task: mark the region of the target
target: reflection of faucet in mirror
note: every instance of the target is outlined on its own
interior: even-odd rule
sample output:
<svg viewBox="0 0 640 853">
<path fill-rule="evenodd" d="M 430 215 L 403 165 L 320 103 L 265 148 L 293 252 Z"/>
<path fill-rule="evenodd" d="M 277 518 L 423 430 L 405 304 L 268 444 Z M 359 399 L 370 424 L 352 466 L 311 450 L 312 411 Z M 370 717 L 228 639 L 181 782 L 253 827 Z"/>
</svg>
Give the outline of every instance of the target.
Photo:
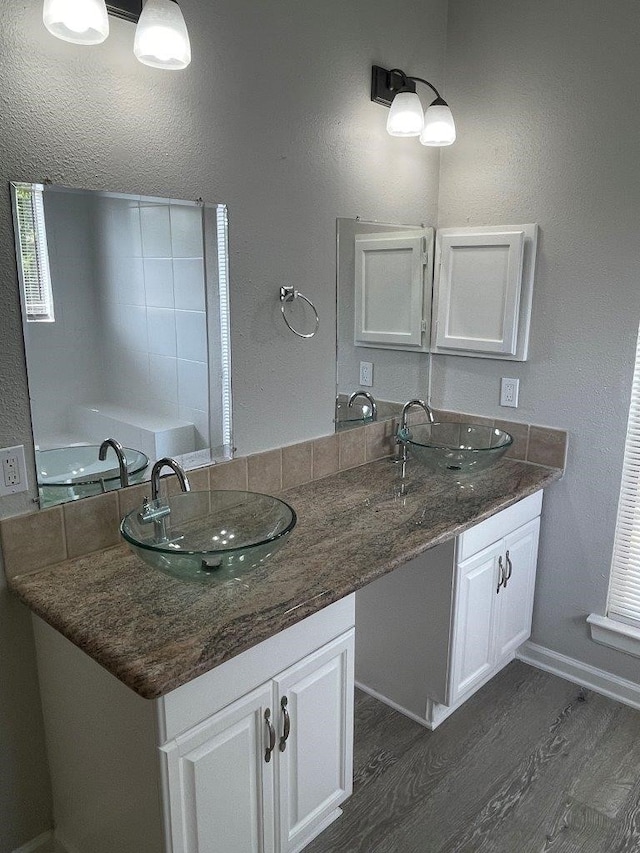
<svg viewBox="0 0 640 853">
<path fill-rule="evenodd" d="M 164 467 L 168 467 L 173 470 L 177 477 L 182 492 L 190 492 L 190 484 L 183 468 L 177 461 L 171 458 L 166 457 L 157 461 L 152 468 L 151 479 L 151 496 L 153 501 L 158 499 L 160 480 L 160 473 Z"/>
<path fill-rule="evenodd" d="M 129 479 L 127 467 L 127 462 L 123 447 L 120 442 L 112 438 L 108 438 L 100 445 L 98 457 L 100 461 L 105 461 L 109 446 L 113 449 L 117 457 L 118 462 L 120 483 L 123 488 L 129 486 Z"/>
<path fill-rule="evenodd" d="M 434 417 L 433 412 L 427 403 L 419 399 L 413 399 L 404 404 L 401 414 L 400 425 L 400 433 L 404 433 L 408 427 L 408 418 L 409 412 L 412 407 L 421 407 L 427 415 L 429 423 L 434 423 Z M 404 464 L 407 460 L 407 445 L 403 443 L 401 455 L 397 461 L 401 461 Z"/>
<path fill-rule="evenodd" d="M 372 421 L 377 421 L 377 405 L 375 400 L 369 392 L 362 390 L 358 390 L 351 394 L 348 399 L 348 407 L 351 408 L 358 397 L 363 397 L 368 401 L 371 407 L 371 417 Z"/>
</svg>

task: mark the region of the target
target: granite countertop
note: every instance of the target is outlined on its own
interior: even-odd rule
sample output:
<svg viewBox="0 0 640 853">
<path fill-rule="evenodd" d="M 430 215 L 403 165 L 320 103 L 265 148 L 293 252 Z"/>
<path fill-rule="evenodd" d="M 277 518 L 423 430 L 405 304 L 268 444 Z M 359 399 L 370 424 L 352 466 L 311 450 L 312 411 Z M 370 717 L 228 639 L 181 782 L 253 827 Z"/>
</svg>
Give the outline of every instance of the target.
<svg viewBox="0 0 640 853">
<path fill-rule="evenodd" d="M 476 523 L 560 478 L 562 471 L 505 459 L 480 474 L 466 487 L 457 486 L 449 476 L 431 474 L 410 462 L 405 480 L 400 480 L 400 467 L 384 459 L 279 493 L 298 513 L 298 523 L 285 546 L 263 566 L 238 579 L 208 586 L 178 581 L 146 565 L 121 545 L 58 564 L 8 581 L 11 589 L 29 608 L 141 696 L 151 699 L 161 696 L 385 574 L 433 546 L 450 539 Z"/>
</svg>

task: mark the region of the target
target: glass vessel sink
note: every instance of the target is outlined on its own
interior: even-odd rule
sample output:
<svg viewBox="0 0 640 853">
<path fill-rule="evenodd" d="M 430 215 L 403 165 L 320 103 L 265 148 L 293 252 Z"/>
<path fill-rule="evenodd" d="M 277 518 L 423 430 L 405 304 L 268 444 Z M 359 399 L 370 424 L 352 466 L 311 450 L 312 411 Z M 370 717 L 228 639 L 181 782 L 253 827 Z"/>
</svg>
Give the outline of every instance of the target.
<svg viewBox="0 0 640 853">
<path fill-rule="evenodd" d="M 501 458 L 513 442 L 512 436 L 504 430 L 484 425 L 469 423 L 429 423 L 414 426 L 398 432 L 398 438 L 409 450 L 411 456 L 434 471 L 448 471 L 463 474 L 468 474 L 485 469 Z"/>
<path fill-rule="evenodd" d="M 242 491 L 221 490 L 180 493 L 167 499 L 148 502 L 126 515 L 120 526 L 120 532 L 135 554 L 148 564 L 178 579 L 210 583 L 233 578 L 266 562 L 286 541 L 297 521 L 296 512 L 287 503 L 269 495 Z"/>
<path fill-rule="evenodd" d="M 61 502 L 89 496 L 120 487 L 119 470 L 115 454 L 110 449 L 104 462 L 99 460 L 99 445 L 73 445 L 35 452 L 37 482 L 41 499 L 41 506 L 50 506 Z M 139 482 L 149 462 L 148 457 L 140 451 L 130 448 L 123 448 L 127 462 L 130 483 Z"/>
</svg>

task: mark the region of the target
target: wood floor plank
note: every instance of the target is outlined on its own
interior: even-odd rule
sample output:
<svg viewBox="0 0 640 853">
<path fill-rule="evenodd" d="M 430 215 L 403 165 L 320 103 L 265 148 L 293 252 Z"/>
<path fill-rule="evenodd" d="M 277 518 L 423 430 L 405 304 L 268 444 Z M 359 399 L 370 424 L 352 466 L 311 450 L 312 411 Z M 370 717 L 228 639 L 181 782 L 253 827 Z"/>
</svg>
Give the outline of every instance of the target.
<svg viewBox="0 0 640 853">
<path fill-rule="evenodd" d="M 420 841 L 428 833 L 430 848 L 441 853 L 458 853 L 471 850 L 483 853 L 517 850 L 521 853 L 538 850 L 546 837 L 548 816 L 555 808 L 559 794 L 563 794 L 588 758 L 589 753 L 614 716 L 615 710 L 608 700 L 595 696 L 587 702 L 573 685 L 567 685 L 572 696 L 543 732 L 538 727 L 535 741 L 526 743 L 526 736 L 517 723 L 512 728 L 514 737 L 506 740 L 510 749 L 514 750 L 517 760 L 511 767 L 505 762 L 503 752 L 494 745 L 491 755 L 483 755 L 486 773 L 484 783 L 475 773 L 471 778 L 481 787 L 471 792 L 474 813 L 465 812 L 464 823 L 453 826 L 457 810 L 445 811 L 443 802 L 437 815 L 428 814 L 438 803 L 438 797 L 428 809 L 415 811 L 392 840 L 398 850 L 418 850 Z M 530 718 L 526 724 L 529 736 L 536 730 L 536 721 Z M 465 798 L 465 792 L 458 790 L 456 799 Z M 522 829 L 515 830 L 517 820 Z M 467 763 L 467 772 L 473 768 Z M 495 759 L 504 761 L 501 766 Z"/>
<path fill-rule="evenodd" d="M 582 775 L 576 779 L 570 794 L 572 798 L 594 809 L 611 818 L 617 817 L 629 799 L 638 779 L 640 764 L 640 714 L 631 708 L 619 706 L 615 717 L 607 732 L 599 742 Z"/>
<path fill-rule="evenodd" d="M 360 691 L 356 691 L 354 748 L 354 790 L 358 791 L 363 785 L 369 784 L 380 776 L 388 767 L 397 762 L 416 739 L 431 735 L 422 726 Z"/>
<path fill-rule="evenodd" d="M 560 804 L 541 847 L 538 853 L 604 853 L 611 828 L 612 820 L 600 812 L 572 799 L 566 799 Z"/>
<path fill-rule="evenodd" d="M 624 809 L 620 811 L 607 843 L 607 847 L 603 849 L 603 853 L 638 853 L 640 849 L 640 769 L 639 767 L 636 782 Z"/>
<path fill-rule="evenodd" d="M 345 805 L 343 816 L 308 848 L 309 853 L 371 853 L 375 851 L 404 852 L 404 848 L 396 845 L 395 839 L 415 811 L 427 811 L 440 825 L 440 836 L 443 841 L 462 823 L 472 820 L 479 807 L 488 781 L 519 761 L 519 743 L 531 746 L 552 723 L 559 707 L 564 707 L 576 693 L 576 688 L 559 679 L 516 662 L 494 679 L 436 730 L 415 741 L 401 761 L 396 763 Z M 420 837 L 415 849 L 423 853 L 431 850 Z M 515 720 L 522 722 L 523 735 L 512 726 Z"/>
<path fill-rule="evenodd" d="M 357 786 L 353 797 L 344 805 L 344 815 L 308 847 L 305 853 L 640 853 L 640 713 L 515 661 L 432 734 L 362 693 L 356 699 Z"/>
</svg>

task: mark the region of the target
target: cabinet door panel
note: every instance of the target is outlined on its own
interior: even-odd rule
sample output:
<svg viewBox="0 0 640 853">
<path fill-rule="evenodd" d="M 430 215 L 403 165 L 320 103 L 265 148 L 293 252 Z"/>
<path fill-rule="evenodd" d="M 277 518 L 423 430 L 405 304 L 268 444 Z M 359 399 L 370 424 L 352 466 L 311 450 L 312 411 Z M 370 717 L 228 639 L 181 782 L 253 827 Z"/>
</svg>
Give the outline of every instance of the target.
<svg viewBox="0 0 640 853">
<path fill-rule="evenodd" d="M 535 580 L 540 519 L 537 518 L 505 537 L 503 547 L 505 565 L 510 568 L 511 575 L 505 588 L 501 588 L 498 603 L 496 638 L 496 660 L 498 661 L 514 652 L 530 635 Z"/>
<path fill-rule="evenodd" d="M 423 348 L 423 336 L 427 330 L 425 310 L 424 281 L 426 230 L 416 230 L 411 232 L 359 234 L 355 238 L 355 318 L 354 345 L 386 345 L 401 348 Z"/>
<path fill-rule="evenodd" d="M 500 554 L 499 542 L 457 566 L 456 604 L 452 636 L 453 661 L 451 686 L 448 705 L 483 679 L 492 668 L 494 655 L 493 624 L 498 572 L 498 558 Z"/>
<path fill-rule="evenodd" d="M 279 849 L 282 853 L 296 849 L 315 835 L 319 826 L 352 791 L 353 693 L 353 629 L 344 635 L 292 667 L 276 679 L 280 724 L 279 737 L 284 734 L 284 715 L 282 711 L 282 699 L 286 698 L 290 724 L 290 731 L 283 751 L 279 752 L 278 808 L 279 820 Z"/>
<path fill-rule="evenodd" d="M 273 712 L 271 687 L 266 685 L 242 698 L 162 748 L 166 758 L 173 853 L 273 853 L 273 760 L 268 764 L 264 761 L 265 731 L 264 711 L 268 706 Z"/>
</svg>

